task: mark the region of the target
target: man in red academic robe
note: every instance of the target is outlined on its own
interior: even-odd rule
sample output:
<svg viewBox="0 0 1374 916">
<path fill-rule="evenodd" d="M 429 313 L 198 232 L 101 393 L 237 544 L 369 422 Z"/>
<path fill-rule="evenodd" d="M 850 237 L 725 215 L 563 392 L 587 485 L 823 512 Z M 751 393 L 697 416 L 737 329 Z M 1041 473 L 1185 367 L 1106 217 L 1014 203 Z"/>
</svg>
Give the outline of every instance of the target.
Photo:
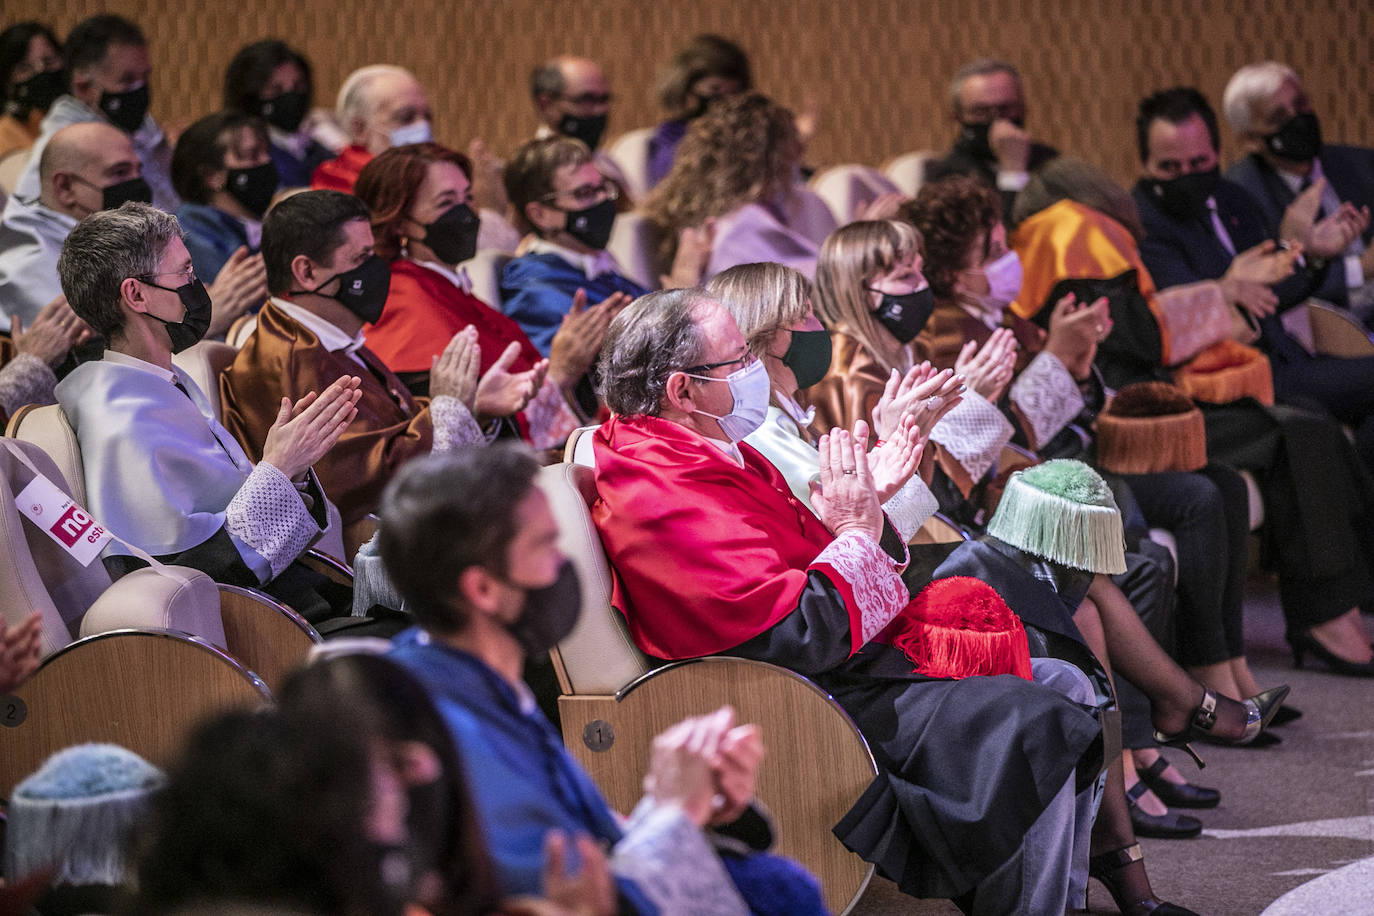
<svg viewBox="0 0 1374 916">
<path fill-rule="evenodd" d="M 903 613 L 911 597 L 899 573 L 907 561 L 906 549 L 881 513 L 864 455 L 866 430 L 836 431 L 822 440 L 817 519 L 792 494 L 781 474 L 741 439 L 756 428 L 766 411 L 770 386 L 727 311 L 699 290 L 673 290 L 642 296 L 613 322 L 602 355 L 603 398 L 615 415 L 594 434 L 598 500 L 592 513 L 615 573 L 613 600 L 642 650 L 661 659 L 726 653 L 784 665 L 813 679 L 846 709 L 868 740 L 882 772 L 835 830 L 841 839 L 912 895 L 954 897 L 974 913 L 1057 912 L 1082 903 L 1091 805 L 1083 803 L 1100 764 L 1099 728 L 1091 714 L 1052 688 L 1012 676 L 940 680 L 914 673 L 911 659 L 883 640 L 883 630 Z M 1055 660 L 1037 659 L 1036 679 L 1074 680 Z"/>
</svg>

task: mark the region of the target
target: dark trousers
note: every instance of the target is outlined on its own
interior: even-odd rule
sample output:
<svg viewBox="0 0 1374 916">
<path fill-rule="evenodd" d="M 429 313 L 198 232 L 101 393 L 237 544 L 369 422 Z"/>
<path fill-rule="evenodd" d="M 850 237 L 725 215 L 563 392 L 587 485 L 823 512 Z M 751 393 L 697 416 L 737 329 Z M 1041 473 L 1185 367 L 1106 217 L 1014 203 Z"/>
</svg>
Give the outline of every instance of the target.
<svg viewBox="0 0 1374 916">
<path fill-rule="evenodd" d="M 1174 472 L 1125 476 L 1149 525 L 1171 531 L 1178 546 L 1178 602 L 1175 616 L 1176 658 L 1185 666 L 1211 665 L 1244 655 L 1243 619 L 1243 595 L 1248 527 L 1248 500 L 1244 481 L 1236 471 L 1221 465 L 1210 465 L 1196 473 Z"/>
</svg>

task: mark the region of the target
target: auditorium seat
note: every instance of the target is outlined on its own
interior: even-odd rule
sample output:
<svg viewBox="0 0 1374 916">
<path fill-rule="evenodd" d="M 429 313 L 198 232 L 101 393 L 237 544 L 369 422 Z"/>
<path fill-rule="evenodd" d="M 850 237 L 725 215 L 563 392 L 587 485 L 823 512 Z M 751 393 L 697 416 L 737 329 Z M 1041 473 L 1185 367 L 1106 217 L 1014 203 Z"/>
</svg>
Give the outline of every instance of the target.
<svg viewBox="0 0 1374 916">
<path fill-rule="evenodd" d="M 582 592 L 582 614 L 571 634 L 551 653 L 560 686 L 559 710 L 565 744 L 617 810 L 629 811 L 640 796 L 653 736 L 685 717 L 703 714 L 727 704 L 735 708 L 739 721 L 760 724 L 769 751 L 758 774 L 757 797 L 775 816 L 778 830 L 777 852 L 797 859 L 820 879 L 828 906 L 836 913 L 846 913 L 860 897 L 874 868 L 847 850 L 831 831 L 878 773 L 867 743 L 843 711 L 830 697 L 803 676 L 771 664 L 735 658 L 713 657 L 654 666 L 633 643 L 620 615 L 610 607 L 611 573 L 588 509 L 595 496 L 594 472 L 582 465 L 562 463 L 542 468 L 538 481 L 560 526 L 559 545 L 578 571 Z"/>
<path fill-rule="evenodd" d="M 645 197 L 650 189 L 648 177 L 648 144 L 655 130 L 651 126 L 627 131 L 605 146 L 606 155 L 614 161 L 621 171 L 627 185 L 624 189 L 632 201 L 637 203 Z"/>
<path fill-rule="evenodd" d="M 460 265 L 460 269 L 465 270 L 472 283 L 472 295 L 498 311 L 502 310 L 502 302 L 500 281 L 502 272 L 512 256 L 510 253 L 493 249 L 484 249 L 476 252 L 474 256 Z"/>
<path fill-rule="evenodd" d="M 652 290 L 660 288 L 657 254 L 658 235 L 654 224 L 639 212 L 632 211 L 617 214 L 606 249 L 621 267 L 624 276 L 646 289 Z"/>
<path fill-rule="evenodd" d="M 882 171 L 900 191 L 910 197 L 915 197 L 924 182 L 926 163 L 941 156 L 937 151 L 923 150 L 903 154 L 895 157 L 884 164 Z"/>
<path fill-rule="evenodd" d="M 816 174 L 809 182 L 810 188 L 824 200 L 839 225 L 844 225 L 855 220 L 859 211 L 884 194 L 900 193 L 896 184 L 878 170 L 861 164 L 841 164 L 824 169 Z"/>
</svg>

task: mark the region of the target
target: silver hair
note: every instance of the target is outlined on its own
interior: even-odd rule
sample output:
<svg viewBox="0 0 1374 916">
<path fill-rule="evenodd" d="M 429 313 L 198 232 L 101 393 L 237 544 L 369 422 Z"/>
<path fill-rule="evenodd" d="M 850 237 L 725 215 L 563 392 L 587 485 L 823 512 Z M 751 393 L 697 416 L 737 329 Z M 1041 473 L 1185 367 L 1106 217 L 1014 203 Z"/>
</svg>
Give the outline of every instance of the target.
<svg viewBox="0 0 1374 916">
<path fill-rule="evenodd" d="M 185 238 L 176 217 L 142 202 L 127 202 L 118 209 L 99 211 L 85 218 L 67 235 L 57 266 L 62 289 L 73 311 L 107 339 L 121 331 L 125 322 L 120 287 L 126 278 L 146 276 L 155 272 L 170 241 Z"/>
<path fill-rule="evenodd" d="M 637 299 L 614 319 L 607 333 L 599 361 L 601 397 L 611 411 L 622 416 L 659 415 L 669 375 L 700 363 L 706 344 L 699 326 L 698 305 L 715 301 L 699 287 L 651 292 Z"/>
<path fill-rule="evenodd" d="M 992 58 L 979 58 L 966 64 L 958 70 L 950 82 L 948 91 L 951 108 L 956 115 L 961 113 L 959 93 L 963 83 L 972 76 L 983 76 L 998 73 L 1006 73 L 1016 80 L 1017 84 L 1021 85 L 1020 73 L 1012 63 Z"/>
<path fill-rule="evenodd" d="M 370 117 L 374 106 L 369 90 L 377 78 L 387 75 L 401 75 L 414 79 L 414 75 L 404 68 L 388 64 L 376 64 L 363 67 L 355 71 L 348 76 L 339 90 L 336 103 L 336 117 L 340 125 L 346 133 L 350 133 L 350 123 L 355 118 L 365 121 Z"/>
<path fill-rule="evenodd" d="M 1251 132 L 1255 104 L 1269 98 L 1281 88 L 1284 82 L 1290 79 L 1301 85 L 1301 81 L 1295 71 L 1287 65 L 1276 61 L 1268 61 L 1244 66 L 1232 76 L 1225 89 L 1222 101 L 1223 112 L 1232 129 L 1241 135 Z"/>
</svg>

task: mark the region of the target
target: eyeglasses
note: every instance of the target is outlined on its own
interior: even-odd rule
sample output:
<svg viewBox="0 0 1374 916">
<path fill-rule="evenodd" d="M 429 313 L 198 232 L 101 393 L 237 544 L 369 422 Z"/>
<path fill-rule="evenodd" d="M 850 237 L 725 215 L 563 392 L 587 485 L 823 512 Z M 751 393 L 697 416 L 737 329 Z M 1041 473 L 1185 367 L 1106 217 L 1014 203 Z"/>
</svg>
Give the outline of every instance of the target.
<svg viewBox="0 0 1374 916">
<path fill-rule="evenodd" d="M 963 114 L 969 119 L 967 123 L 990 123 L 995 120 L 1000 119 L 1017 122 L 1025 119 L 1025 107 L 1023 103 L 1014 102 L 1012 103 L 970 106 Z"/>
<path fill-rule="evenodd" d="M 708 371 L 726 366 L 737 365 L 747 366 L 755 362 L 756 358 L 751 352 L 746 352 L 743 356 L 730 360 L 687 367 L 683 371 L 688 374 Z"/>
<path fill-rule="evenodd" d="M 620 194 L 619 188 L 614 182 L 604 181 L 600 183 L 584 185 L 568 191 L 556 191 L 538 198 L 540 202 L 551 201 L 563 194 L 569 195 L 578 205 L 579 209 L 588 207 L 606 200 L 613 201 L 617 200 Z"/>
<path fill-rule="evenodd" d="M 150 282 L 152 278 L 167 276 L 177 276 L 182 277 L 185 281 L 185 285 L 193 284 L 197 279 L 193 266 L 183 271 L 171 271 L 145 274 L 134 276 L 133 279 L 144 281 L 163 289 L 170 289 L 167 287 L 162 287 Z"/>
</svg>

